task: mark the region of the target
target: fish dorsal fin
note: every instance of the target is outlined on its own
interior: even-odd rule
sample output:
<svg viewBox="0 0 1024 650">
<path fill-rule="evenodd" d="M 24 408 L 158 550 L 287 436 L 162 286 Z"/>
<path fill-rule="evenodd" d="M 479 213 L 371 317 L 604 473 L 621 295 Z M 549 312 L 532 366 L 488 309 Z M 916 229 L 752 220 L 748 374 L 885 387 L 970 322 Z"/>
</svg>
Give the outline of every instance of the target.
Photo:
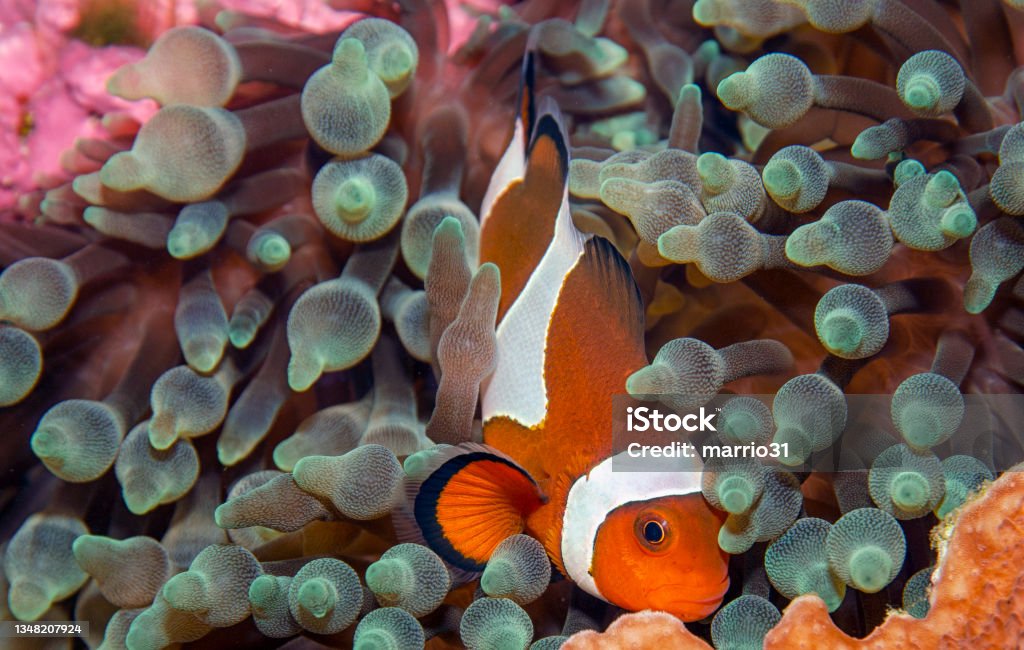
<svg viewBox="0 0 1024 650">
<path fill-rule="evenodd" d="M 569 436 L 576 448 L 590 455 L 595 463 L 607 457 L 612 448 L 613 396 L 625 394 L 626 379 L 634 372 L 647 364 L 644 334 L 644 312 L 640 294 L 628 265 L 611 243 L 599 236 L 587 240 L 583 255 L 565 279 L 552 315 L 546 339 L 544 378 L 549 404 L 546 425 L 559 436 Z"/>
<path fill-rule="evenodd" d="M 532 136 L 532 129 L 536 119 L 536 80 L 537 48 L 529 43 L 523 57 L 518 97 L 518 119 L 524 124 L 531 129 L 527 134 L 527 140 Z"/>
<path fill-rule="evenodd" d="M 527 472 L 509 457 L 497 450 L 481 444 L 467 443 L 437 451 L 430 462 L 432 471 L 420 473 L 418 479 L 409 479 L 406 488 L 411 500 L 415 521 L 425 542 L 443 559 L 454 567 L 469 572 L 482 571 L 493 550 L 507 537 L 523 532 L 526 518 L 544 503 L 544 499 L 537 485 Z"/>
<path fill-rule="evenodd" d="M 580 279 L 576 294 L 570 289 L 560 296 L 559 303 L 564 306 L 571 300 L 590 301 L 589 308 L 601 310 L 607 316 L 606 323 L 620 330 L 620 340 L 635 343 L 642 343 L 645 331 L 643 299 L 629 265 L 611 242 L 601 236 L 593 236 L 587 242 L 580 263 L 573 270 Z"/>
<path fill-rule="evenodd" d="M 496 199 L 515 181 L 521 180 L 525 173 L 527 150 L 532 134 L 536 112 L 535 91 L 536 53 L 528 49 L 524 56 L 520 81 L 517 105 L 518 109 L 515 120 L 512 137 L 492 175 L 489 185 L 482 200 L 480 212 L 481 225 L 487 222 Z"/>
<path fill-rule="evenodd" d="M 541 110 L 531 132 L 521 177 L 512 179 L 495 198 L 481 226 L 480 261 L 497 263 L 502 272 L 502 290 L 498 314 L 499 323 L 519 296 L 553 242 L 556 230 L 556 221 L 563 206 L 567 204 L 568 151 L 564 132 L 557 108 L 551 99 L 541 102 Z"/>
<path fill-rule="evenodd" d="M 586 240 L 573 228 L 567 207 L 556 225 L 556 235 L 552 246 L 520 297 L 498 329 L 498 357 L 495 371 L 486 384 L 482 402 L 485 423 L 490 417 L 506 416 L 528 427 L 535 427 L 547 419 L 552 406 L 579 413 L 580 407 L 571 403 L 574 398 L 557 385 L 566 385 L 580 391 L 579 398 L 591 403 L 610 401 L 612 395 L 625 392 L 625 377 L 646 364 L 643 341 L 644 327 L 642 300 L 628 265 L 608 241 L 597 236 Z M 554 332 L 551 325 L 556 318 L 561 323 Z"/>
</svg>

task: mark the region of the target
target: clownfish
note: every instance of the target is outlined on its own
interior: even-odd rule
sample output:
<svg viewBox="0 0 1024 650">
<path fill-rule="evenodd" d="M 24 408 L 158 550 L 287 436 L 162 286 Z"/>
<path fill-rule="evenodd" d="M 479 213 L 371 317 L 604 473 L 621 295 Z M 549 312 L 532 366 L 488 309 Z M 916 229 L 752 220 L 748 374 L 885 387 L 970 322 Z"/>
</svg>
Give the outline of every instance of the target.
<svg viewBox="0 0 1024 650">
<path fill-rule="evenodd" d="M 644 307 L 629 266 L 607 239 L 582 234 L 573 224 L 568 201 L 569 152 L 564 127 L 553 101 L 536 108 L 533 90 L 534 55 L 527 51 L 513 136 L 492 177 L 481 207 L 480 261 L 496 263 L 501 272 L 501 293 L 498 311 L 496 368 L 480 389 L 484 444 L 468 443 L 438 451 L 431 460 L 430 470 L 409 481 L 410 509 L 423 540 L 454 568 L 479 573 L 501 540 L 524 531 L 542 542 L 554 566 L 584 591 L 627 610 L 659 609 L 687 621 L 704 619 L 718 608 L 729 586 L 728 559 L 716 541 L 726 515 L 708 505 L 701 492 L 700 459 L 693 459 L 683 472 L 612 472 L 612 397 L 624 393 L 628 376 L 648 363 L 644 348 Z"/>
</svg>

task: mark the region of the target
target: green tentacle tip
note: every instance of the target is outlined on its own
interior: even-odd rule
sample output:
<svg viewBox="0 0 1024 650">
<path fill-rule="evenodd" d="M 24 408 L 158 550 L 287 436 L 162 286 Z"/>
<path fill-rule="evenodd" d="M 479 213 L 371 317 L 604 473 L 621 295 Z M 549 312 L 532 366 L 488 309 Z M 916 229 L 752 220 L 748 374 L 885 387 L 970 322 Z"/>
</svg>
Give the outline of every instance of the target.
<svg viewBox="0 0 1024 650">
<path fill-rule="evenodd" d="M 845 583 L 865 593 L 876 593 L 889 584 L 901 570 L 906 550 L 906 539 L 898 522 L 889 513 L 873 508 L 861 508 L 847 513 L 837 521 L 827 535 L 826 547 L 831 569 Z"/>
<path fill-rule="evenodd" d="M 402 468 L 393 452 L 382 446 L 374 444 L 365 444 L 341 456 L 307 456 L 296 463 L 293 472 L 295 483 L 305 492 L 330 501 L 333 506 L 346 516 L 360 520 L 376 519 L 391 511 L 404 476 Z"/>
<path fill-rule="evenodd" d="M 425 478 L 436 468 L 433 462 L 439 452 L 451 447 L 451 445 L 443 444 L 439 444 L 414 453 L 407 456 L 403 462 L 403 470 L 408 478 L 415 480 Z"/>
<path fill-rule="evenodd" d="M 964 71 L 953 57 L 944 52 L 936 50 L 927 50 L 915 54 L 904 62 L 899 71 L 897 78 L 897 91 L 902 101 L 918 115 L 936 117 L 952 111 L 959 103 L 965 91 L 966 81 Z"/>
<path fill-rule="evenodd" d="M 324 166 L 317 174 L 312 187 L 312 200 L 315 212 L 323 225 L 332 233 L 346 240 L 357 242 L 366 242 L 381 238 L 397 224 L 405 209 L 408 196 L 407 184 L 401 168 L 393 160 L 378 154 L 370 154 L 366 157 L 344 161 L 333 161 Z"/>
<path fill-rule="evenodd" d="M 1024 173 L 1024 160 L 1017 159 L 1018 156 L 1024 159 L 1024 156 L 1015 155 L 1014 159 L 1010 160 L 1001 153 L 1000 157 L 1002 162 L 992 175 L 989 186 L 989 195 L 993 202 L 1002 210 L 1008 214 L 1016 216 L 1024 216 L 1024 182 L 1021 177 Z M 1010 137 L 1009 132 L 1004 140 L 1004 145 Z"/>
<path fill-rule="evenodd" d="M 251 319 L 243 318 L 235 318 L 233 314 L 231 321 L 229 321 L 229 340 L 235 349 L 245 349 L 254 341 L 259 327 Z"/>
<path fill-rule="evenodd" d="M 376 295 L 373 290 L 362 282 L 344 277 L 314 285 L 300 296 L 289 314 L 287 322 L 287 335 L 291 356 L 288 368 L 288 382 L 293 391 L 302 392 L 309 389 L 319 378 L 323 372 L 341 370 L 351 367 L 367 356 L 377 341 L 381 326 L 381 317 Z"/>
<path fill-rule="evenodd" d="M 191 438 L 208 433 L 217 428 L 226 416 L 230 389 L 215 376 L 211 377 L 202 376 L 187 366 L 179 366 L 166 371 L 157 381 L 150 392 L 150 402 L 153 414 L 147 425 L 150 444 L 157 450 L 168 450 L 178 438 Z"/>
<path fill-rule="evenodd" d="M 203 271 L 187 282 L 181 289 L 174 317 L 174 326 L 180 346 L 187 364 L 201 373 L 208 373 L 214 370 L 221 361 L 228 342 L 228 317 L 209 271 Z"/>
<path fill-rule="evenodd" d="M 719 531 L 718 540 L 719 547 L 725 552 L 735 555 L 747 552 L 755 542 L 771 541 L 784 533 L 792 524 L 799 514 L 803 501 L 798 482 L 794 475 L 785 471 L 767 467 L 763 469 L 765 486 L 761 496 L 752 508 L 741 514 L 729 514 L 724 524 Z"/>
<path fill-rule="evenodd" d="M 779 459 L 780 464 L 789 467 L 796 467 L 806 462 L 815 451 L 815 443 L 812 435 L 801 426 L 778 426 L 772 439 L 773 443 L 779 444 L 782 449 L 782 454 Z"/>
<path fill-rule="evenodd" d="M 929 207 L 938 208 L 945 208 L 952 204 L 958 197 L 961 191 L 958 179 L 949 170 L 940 170 L 929 177 L 924 187 L 921 198 Z"/>
<path fill-rule="evenodd" d="M 972 238 L 969 251 L 972 269 L 972 273 L 964 289 L 964 307 L 969 313 L 976 314 L 985 310 L 991 303 L 1000 284 L 1018 275 L 1024 267 L 1024 229 L 1016 218 L 1002 217 L 981 227 Z"/>
<path fill-rule="evenodd" d="M 949 439 L 959 427 L 966 411 L 964 399 L 957 385 L 942 375 L 929 372 L 910 376 L 899 385 L 893 395 L 890 412 L 894 424 L 909 445 L 917 449 L 929 449 Z"/>
<path fill-rule="evenodd" d="M 833 612 L 839 607 L 846 593 L 846 585 L 831 572 L 826 547 L 826 539 L 832 526 L 825 520 L 810 517 L 806 517 L 799 520 L 765 551 L 765 568 L 772 585 L 784 596 L 792 599 L 802 595 L 812 593 L 818 595 L 825 603 L 828 611 Z"/>
<path fill-rule="evenodd" d="M 129 100 L 152 98 L 164 105 L 185 104 L 200 106 L 223 106 L 229 101 L 241 79 L 242 73 L 241 63 L 233 46 L 212 31 L 197 27 L 187 26 L 173 28 L 163 33 L 151 47 L 142 60 L 122 67 L 108 79 L 107 88 L 110 93 Z"/>
<path fill-rule="evenodd" d="M 11 406 L 18 403 L 30 394 L 37 384 L 43 370 L 43 357 L 42 350 L 38 342 L 32 335 L 17 327 L 0 324 L 0 408 Z"/>
<path fill-rule="evenodd" d="M 695 105 L 700 105 L 702 98 L 702 92 L 700 86 L 694 83 L 689 83 L 683 85 L 680 89 L 676 104 L 678 105 L 684 103 Z"/>
<path fill-rule="evenodd" d="M 369 67 L 366 48 L 358 39 L 345 36 L 338 41 L 333 54 L 332 62 L 315 72 L 304 85 L 301 98 L 302 116 L 310 135 L 321 147 L 337 155 L 352 156 L 364 152 L 381 140 L 390 121 L 391 107 L 388 87 Z"/>
<path fill-rule="evenodd" d="M 875 292 L 865 286 L 854 284 L 845 284 L 833 288 L 822 297 L 815 310 L 814 321 L 816 333 L 823 346 L 832 354 L 846 359 L 862 359 L 878 353 L 889 338 L 889 315 L 885 304 Z"/>
<path fill-rule="evenodd" d="M 214 627 L 227 627 L 237 624 L 249 617 L 251 613 L 248 596 L 251 583 L 263 573 L 259 561 L 246 549 L 237 545 L 213 544 L 203 549 L 192 561 L 187 571 L 177 574 L 166 582 L 161 593 L 163 601 L 176 611 L 192 614 L 197 620 Z"/>
<path fill-rule="evenodd" d="M 478 264 L 480 227 L 477 219 L 469 208 L 459 200 L 443 194 L 424 196 L 410 208 L 402 223 L 400 246 L 402 257 L 413 274 L 422 279 L 426 277 L 433 253 L 433 237 L 436 229 L 445 219 L 453 218 L 458 221 L 462 229 L 466 262 L 469 268 L 476 268 Z"/>
<path fill-rule="evenodd" d="M 893 178 L 895 186 L 898 187 L 915 177 L 928 174 L 923 164 L 916 160 L 907 158 L 898 163 L 893 172 Z"/>
<path fill-rule="evenodd" d="M 275 231 L 263 231 L 254 236 L 247 245 L 247 256 L 255 260 L 262 266 L 269 270 L 278 270 L 284 267 L 290 259 L 292 254 L 292 247 L 285 237 Z"/>
<path fill-rule="evenodd" d="M 762 171 L 762 176 L 764 185 L 769 194 L 777 201 L 795 196 L 799 193 L 803 183 L 802 174 L 800 170 L 794 162 L 783 158 L 776 160 L 774 156 L 765 166 Z"/>
<path fill-rule="evenodd" d="M 882 159 L 902 151 L 904 144 L 894 123 L 888 122 L 882 124 L 866 128 L 856 137 L 849 151 L 853 158 L 863 160 L 873 160 Z"/>
<path fill-rule="evenodd" d="M 765 475 L 763 467 L 754 459 L 738 460 L 709 459 L 705 466 L 702 476 L 702 492 L 711 505 L 734 515 L 740 515 L 749 511 L 761 496 L 765 486 Z"/>
<path fill-rule="evenodd" d="M 850 275 L 868 275 L 881 269 L 889 258 L 893 245 L 893 232 L 885 213 L 874 204 L 857 200 L 835 202 L 824 214 L 819 221 L 801 226 L 786 239 L 785 254 L 790 261 L 801 266 L 825 265 L 837 271 Z"/>
<path fill-rule="evenodd" d="M 29 257 L 13 263 L 0 273 L 0 322 L 7 321 L 18 327 L 31 331 L 47 330 L 59 324 L 65 317 L 77 299 L 79 288 L 78 278 L 72 267 L 60 260 L 38 257 Z"/>
<path fill-rule="evenodd" d="M 288 600 L 288 591 L 292 578 L 287 576 L 260 575 L 249 586 L 248 597 L 253 619 L 258 629 L 265 635 L 272 638 L 286 638 L 299 633 L 301 629 L 290 614 Z"/>
<path fill-rule="evenodd" d="M 203 611 L 206 607 L 207 593 L 210 587 L 208 580 L 200 571 L 185 571 L 170 578 L 165 584 L 160 595 L 172 606 L 180 611 L 194 612 Z"/>
<path fill-rule="evenodd" d="M 330 558 L 321 558 L 305 564 L 294 577 L 289 585 L 288 598 L 291 614 L 303 629 L 318 634 L 334 634 L 348 628 L 356 619 L 363 603 L 363 592 L 358 576 L 352 568 L 342 561 Z"/>
<path fill-rule="evenodd" d="M 533 624 L 529 616 L 521 607 L 511 600 L 503 598 L 485 598 L 474 601 L 464 612 L 460 625 L 460 636 L 468 650 L 492 650 L 498 648 L 524 650 L 530 645 L 534 631 Z"/>
<path fill-rule="evenodd" d="M 795 56 L 779 53 L 773 53 L 758 58 L 743 72 L 736 72 L 722 80 L 717 87 L 717 95 L 725 106 L 733 110 L 745 112 L 751 119 L 765 127 L 777 129 L 792 125 L 805 115 L 814 103 L 814 77 L 803 61 Z"/>
<path fill-rule="evenodd" d="M 943 518 L 964 504 L 972 494 L 982 489 L 986 482 L 994 480 L 994 475 L 988 467 L 979 460 L 971 456 L 961 455 L 954 455 L 942 460 L 942 469 L 945 486 L 945 493 L 941 502 L 935 510 L 936 517 Z"/>
<path fill-rule="evenodd" d="M 235 305 L 228 324 L 228 336 L 232 345 L 239 349 L 244 349 L 252 343 L 260 329 L 264 326 L 274 307 L 274 301 L 261 290 L 254 288 L 243 295 Z"/>
<path fill-rule="evenodd" d="M 500 598 L 508 598 L 522 605 L 532 602 L 542 595 L 550 582 L 551 574 L 551 564 L 543 545 L 532 537 L 520 534 L 511 536 L 500 543 L 493 552 L 485 567 L 480 584 L 484 593 L 491 597 Z"/>
<path fill-rule="evenodd" d="M 401 608 L 387 607 L 372 611 L 363 618 L 356 628 L 353 641 L 353 650 L 421 650 L 425 644 L 425 634 L 421 624 L 410 614 Z"/>
<path fill-rule="evenodd" d="M 26 621 L 38 620 L 54 603 L 73 595 L 86 581 L 89 577 L 78 565 L 74 558 L 72 547 L 76 538 L 89 533 L 88 529 L 79 519 L 60 515 L 35 514 L 27 518 L 8 543 L 3 558 L 3 571 L 9 584 L 7 599 L 10 612 L 17 620 Z"/>
<path fill-rule="evenodd" d="M 191 490 L 199 475 L 199 457 L 190 441 L 178 439 L 167 450 L 157 450 L 151 446 L 148 433 L 148 422 L 142 422 L 131 430 L 122 443 L 114 465 L 116 477 L 122 489 L 122 494 L 126 505 L 133 514 L 141 515 L 151 511 L 160 505 L 174 502 Z"/>
<path fill-rule="evenodd" d="M 929 251 L 941 250 L 972 234 L 977 226 L 977 217 L 956 177 L 945 169 L 934 174 L 916 173 L 898 179 L 897 188 L 891 199 L 888 212 L 893 233 L 896 239 L 913 249 Z"/>
<path fill-rule="evenodd" d="M 888 448 L 876 457 L 872 464 L 868 479 L 870 495 L 878 507 L 899 519 L 912 519 L 926 514 L 937 507 L 943 496 L 945 487 L 941 463 L 935 455 L 926 451 L 915 451 L 902 443 Z"/>
<path fill-rule="evenodd" d="M 177 259 L 190 259 L 208 251 L 214 247 L 224 233 L 230 216 L 225 205 L 219 201 L 209 201 L 189 205 L 181 210 L 167 238 L 167 251 Z"/>
<path fill-rule="evenodd" d="M 130 151 L 114 154 L 100 170 L 100 179 L 103 185 L 122 192 L 145 189 L 170 201 L 179 202 L 203 201 L 213 195 L 238 168 L 244 158 L 246 135 L 241 120 L 231 112 L 218 108 L 207 108 L 182 104 L 172 104 L 162 109 L 142 126 Z"/>
<path fill-rule="evenodd" d="M 30 444 L 35 455 L 58 477 L 69 482 L 87 482 L 97 479 L 107 471 L 113 463 L 125 433 L 125 425 L 122 415 L 104 403 L 86 400 L 69 400 L 59 403 L 46 412 L 32 436 Z"/>
<path fill-rule="evenodd" d="M 144 607 L 150 604 L 174 569 L 167 551 L 156 539 L 144 536 L 136 536 L 121 540 L 99 535 L 84 535 L 77 538 L 72 545 L 72 551 L 79 566 L 94 578 L 104 598 L 112 604 L 124 609 Z"/>
<path fill-rule="evenodd" d="M 940 228 L 943 234 L 951 238 L 960 239 L 968 237 L 976 230 L 978 224 L 976 212 L 966 203 L 959 203 L 948 207 L 943 212 L 940 221 Z"/>
<path fill-rule="evenodd" d="M 683 410 L 700 406 L 717 393 L 725 375 L 725 363 L 718 351 L 702 341 L 692 338 L 678 338 L 670 341 L 661 347 L 651 364 L 636 371 L 626 379 L 626 391 L 638 399 L 667 399 L 673 401 L 673 407 Z M 696 368 L 701 368 L 701 372 L 695 372 Z"/>
<path fill-rule="evenodd" d="M 399 607 L 418 617 L 431 613 L 439 607 L 451 588 L 451 578 L 447 568 L 438 556 L 427 547 L 416 544 L 399 544 L 387 550 L 379 560 L 368 567 L 366 573 L 366 583 L 381 605 L 387 607 Z"/>
<path fill-rule="evenodd" d="M 729 603 L 716 614 L 711 623 L 711 636 L 716 650 L 757 650 L 763 647 L 764 636 L 781 620 L 781 613 L 771 602 L 761 596 L 751 595 L 742 595 Z"/>
<path fill-rule="evenodd" d="M 356 23 L 345 31 L 344 37 L 358 39 L 364 46 L 369 67 L 387 86 L 390 96 L 394 98 L 402 94 L 410 84 L 415 74 L 419 58 L 418 48 L 412 36 L 401 27 L 390 21 L 376 18 L 367 18 Z"/>
<path fill-rule="evenodd" d="M 812 452 L 820 451 L 832 445 L 846 426 L 847 406 L 843 391 L 830 380 L 819 373 L 796 376 L 781 387 L 773 400 L 772 410 L 777 429 L 773 442 L 790 442 L 789 454 L 779 460 L 788 466 L 796 466 L 807 460 Z"/>
<path fill-rule="evenodd" d="M 827 164 L 817 152 L 806 146 L 793 145 L 784 148 L 775 153 L 762 170 L 762 178 L 765 189 L 776 203 L 787 210 L 798 213 L 810 211 L 817 207 L 824 199 L 828 190 L 831 173 Z"/>
<path fill-rule="evenodd" d="M 360 223 L 366 218 L 376 201 L 376 193 L 374 187 L 364 178 L 349 178 L 339 184 L 335 192 L 335 207 L 342 220 L 351 223 Z"/>
<path fill-rule="evenodd" d="M 743 444 L 754 442 L 761 444 L 769 442 L 774 430 L 774 423 L 769 407 L 759 399 L 748 396 L 732 397 L 726 401 L 718 415 L 719 431 L 723 438 L 734 443 Z"/>
<path fill-rule="evenodd" d="M 902 602 L 904 610 L 913 617 L 920 619 L 925 618 L 930 608 L 929 594 L 934 567 L 927 567 L 916 572 L 907 580 L 902 593 Z"/>
<path fill-rule="evenodd" d="M 715 193 L 721 192 L 728 188 L 735 178 L 735 173 L 728 158 L 719 153 L 709 152 L 701 155 L 697 158 L 696 167 L 698 173 L 706 188 Z"/>
</svg>

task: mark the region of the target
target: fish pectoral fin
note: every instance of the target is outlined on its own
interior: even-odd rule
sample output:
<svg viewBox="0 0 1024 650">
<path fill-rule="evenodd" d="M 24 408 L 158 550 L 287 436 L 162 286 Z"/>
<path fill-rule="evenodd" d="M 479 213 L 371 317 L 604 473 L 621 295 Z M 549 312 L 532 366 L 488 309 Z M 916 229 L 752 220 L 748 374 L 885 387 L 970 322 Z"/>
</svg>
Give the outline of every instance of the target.
<svg viewBox="0 0 1024 650">
<path fill-rule="evenodd" d="M 467 443 L 440 451 L 434 458 L 435 469 L 420 480 L 410 480 L 407 490 L 411 498 L 412 514 L 425 542 L 449 564 L 465 571 L 482 571 L 493 550 L 507 537 L 524 532 L 526 517 L 544 503 L 544 497 L 534 479 L 513 460 L 495 449 L 475 443 Z"/>
</svg>

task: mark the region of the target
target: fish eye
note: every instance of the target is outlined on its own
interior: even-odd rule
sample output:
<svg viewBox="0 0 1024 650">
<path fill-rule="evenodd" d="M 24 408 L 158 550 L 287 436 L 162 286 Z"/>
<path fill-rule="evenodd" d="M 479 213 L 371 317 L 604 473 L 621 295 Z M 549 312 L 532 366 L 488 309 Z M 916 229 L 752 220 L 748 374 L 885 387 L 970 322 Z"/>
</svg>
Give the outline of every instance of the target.
<svg viewBox="0 0 1024 650">
<path fill-rule="evenodd" d="M 638 518 L 636 528 L 636 533 L 639 540 L 642 544 L 650 550 L 655 550 L 666 541 L 668 534 L 668 526 L 664 519 L 654 516 L 649 515 Z"/>
<path fill-rule="evenodd" d="M 665 532 L 663 527 L 659 522 L 651 520 L 645 523 L 643 531 L 645 540 L 652 544 L 659 544 L 665 539 Z"/>
</svg>

